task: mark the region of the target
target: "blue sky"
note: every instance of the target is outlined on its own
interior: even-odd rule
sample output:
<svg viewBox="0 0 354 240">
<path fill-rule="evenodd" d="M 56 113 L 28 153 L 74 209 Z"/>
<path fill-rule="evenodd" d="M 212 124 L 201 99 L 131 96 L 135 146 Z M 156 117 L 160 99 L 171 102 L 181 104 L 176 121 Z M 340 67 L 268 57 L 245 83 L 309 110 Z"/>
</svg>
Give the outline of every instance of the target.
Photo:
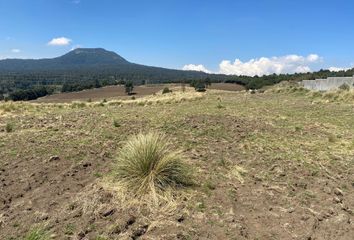
<svg viewBox="0 0 354 240">
<path fill-rule="evenodd" d="M 350 67 L 354 65 L 354 1 L 344 0 L 329 1 L 323 0 L 247 0 L 242 1 L 232 0 L 104 0 L 0 0 L 0 58 L 38 58 L 59 56 L 78 46 L 87 47 L 101 47 L 114 51 L 133 62 L 149 65 L 180 69 L 198 69 L 206 71 L 236 74 L 242 73 L 250 75 L 275 72 L 288 72 L 314 70 L 332 67 Z M 54 39 L 53 44 L 47 44 Z"/>
</svg>

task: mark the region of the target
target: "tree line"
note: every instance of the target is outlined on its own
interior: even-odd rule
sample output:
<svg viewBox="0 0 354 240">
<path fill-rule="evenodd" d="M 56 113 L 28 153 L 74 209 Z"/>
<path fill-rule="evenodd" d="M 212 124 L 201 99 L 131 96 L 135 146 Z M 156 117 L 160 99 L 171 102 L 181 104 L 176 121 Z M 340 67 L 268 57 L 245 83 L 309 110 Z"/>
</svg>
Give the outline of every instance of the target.
<svg viewBox="0 0 354 240">
<path fill-rule="evenodd" d="M 9 73 L 5 74 L 0 72 L 0 100 L 6 98 L 16 101 L 23 100 L 32 100 L 56 92 L 72 92 L 112 85 L 125 85 L 125 83 L 130 82 L 135 85 L 161 83 L 178 83 L 189 84 L 197 89 L 201 91 L 210 84 L 219 82 L 232 83 L 243 85 L 247 89 L 259 89 L 265 86 L 273 85 L 283 81 L 290 81 L 311 80 L 330 77 L 336 77 L 353 76 L 354 70 L 351 69 L 346 71 L 334 72 L 327 70 L 321 70 L 317 72 L 309 73 L 281 74 L 277 74 L 249 77 L 251 76 L 238 76 L 207 74 L 203 74 L 197 77 L 193 76 L 182 76 L 178 75 L 174 76 L 169 79 L 162 78 L 158 78 L 158 74 L 152 74 L 140 72 L 125 74 L 120 73 L 112 74 L 112 72 L 96 71 L 80 72 L 82 71 L 60 73 L 56 72 L 24 73 Z"/>
</svg>

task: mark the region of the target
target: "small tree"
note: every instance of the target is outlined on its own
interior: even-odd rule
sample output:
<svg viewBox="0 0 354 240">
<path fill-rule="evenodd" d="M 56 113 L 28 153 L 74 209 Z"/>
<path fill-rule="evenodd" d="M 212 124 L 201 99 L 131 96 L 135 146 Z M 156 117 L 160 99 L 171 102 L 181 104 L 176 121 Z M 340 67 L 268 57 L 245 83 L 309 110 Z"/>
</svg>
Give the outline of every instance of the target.
<svg viewBox="0 0 354 240">
<path fill-rule="evenodd" d="M 211 85 L 211 80 L 208 76 L 205 80 L 205 83 L 206 87 L 210 87 Z"/>
<path fill-rule="evenodd" d="M 205 80 L 201 79 L 197 79 L 196 81 L 195 79 L 191 81 L 190 84 L 191 87 L 194 87 L 197 92 L 202 92 L 206 91 L 206 84 Z"/>
<path fill-rule="evenodd" d="M 195 83 L 194 87 L 197 92 L 205 92 L 206 90 L 206 85 L 204 80 L 199 80 Z"/>
<path fill-rule="evenodd" d="M 165 87 L 162 92 L 162 94 L 164 94 L 172 92 L 168 87 Z"/>
<path fill-rule="evenodd" d="M 181 82 L 181 86 L 182 92 L 185 92 L 186 87 L 185 86 L 185 82 L 184 78 Z"/>
<path fill-rule="evenodd" d="M 129 95 L 131 95 L 133 90 L 134 86 L 132 81 L 129 81 L 125 83 L 125 92 Z"/>
</svg>

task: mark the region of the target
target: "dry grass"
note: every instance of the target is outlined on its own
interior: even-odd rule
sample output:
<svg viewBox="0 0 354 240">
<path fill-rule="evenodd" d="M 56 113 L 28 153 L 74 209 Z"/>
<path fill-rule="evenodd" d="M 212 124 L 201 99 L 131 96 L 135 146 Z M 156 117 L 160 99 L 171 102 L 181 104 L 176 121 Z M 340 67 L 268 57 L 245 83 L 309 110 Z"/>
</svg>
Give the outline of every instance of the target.
<svg viewBox="0 0 354 240">
<path fill-rule="evenodd" d="M 240 183 L 244 183 L 244 176 L 248 171 L 244 168 L 240 166 L 236 165 L 232 167 L 229 173 L 229 177 L 232 179 L 237 179 Z"/>
</svg>

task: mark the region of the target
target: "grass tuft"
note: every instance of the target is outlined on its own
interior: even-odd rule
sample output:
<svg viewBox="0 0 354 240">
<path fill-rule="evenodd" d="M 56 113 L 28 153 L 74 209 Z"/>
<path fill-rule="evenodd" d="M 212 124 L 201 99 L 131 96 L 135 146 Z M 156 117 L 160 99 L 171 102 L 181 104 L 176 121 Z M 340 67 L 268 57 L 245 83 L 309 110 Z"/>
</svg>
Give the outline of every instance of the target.
<svg viewBox="0 0 354 240">
<path fill-rule="evenodd" d="M 117 128 L 121 126 L 120 122 L 116 119 L 114 119 L 113 122 L 113 126 Z"/>
<path fill-rule="evenodd" d="M 13 132 L 14 128 L 14 125 L 11 123 L 7 123 L 5 127 L 5 131 L 8 133 Z"/>
<path fill-rule="evenodd" d="M 117 180 L 130 191 L 136 193 L 138 197 L 148 194 L 157 194 L 162 193 L 167 190 L 185 186 L 192 184 L 192 180 L 190 168 L 184 161 L 181 152 L 173 150 L 172 147 L 167 138 L 164 134 L 153 132 L 146 134 L 139 134 L 131 137 L 123 148 L 116 162 L 115 173 Z"/>
<path fill-rule="evenodd" d="M 25 237 L 24 239 L 27 240 L 49 240 L 50 238 L 49 232 L 42 228 L 36 227 L 38 228 L 33 228 Z"/>
</svg>

